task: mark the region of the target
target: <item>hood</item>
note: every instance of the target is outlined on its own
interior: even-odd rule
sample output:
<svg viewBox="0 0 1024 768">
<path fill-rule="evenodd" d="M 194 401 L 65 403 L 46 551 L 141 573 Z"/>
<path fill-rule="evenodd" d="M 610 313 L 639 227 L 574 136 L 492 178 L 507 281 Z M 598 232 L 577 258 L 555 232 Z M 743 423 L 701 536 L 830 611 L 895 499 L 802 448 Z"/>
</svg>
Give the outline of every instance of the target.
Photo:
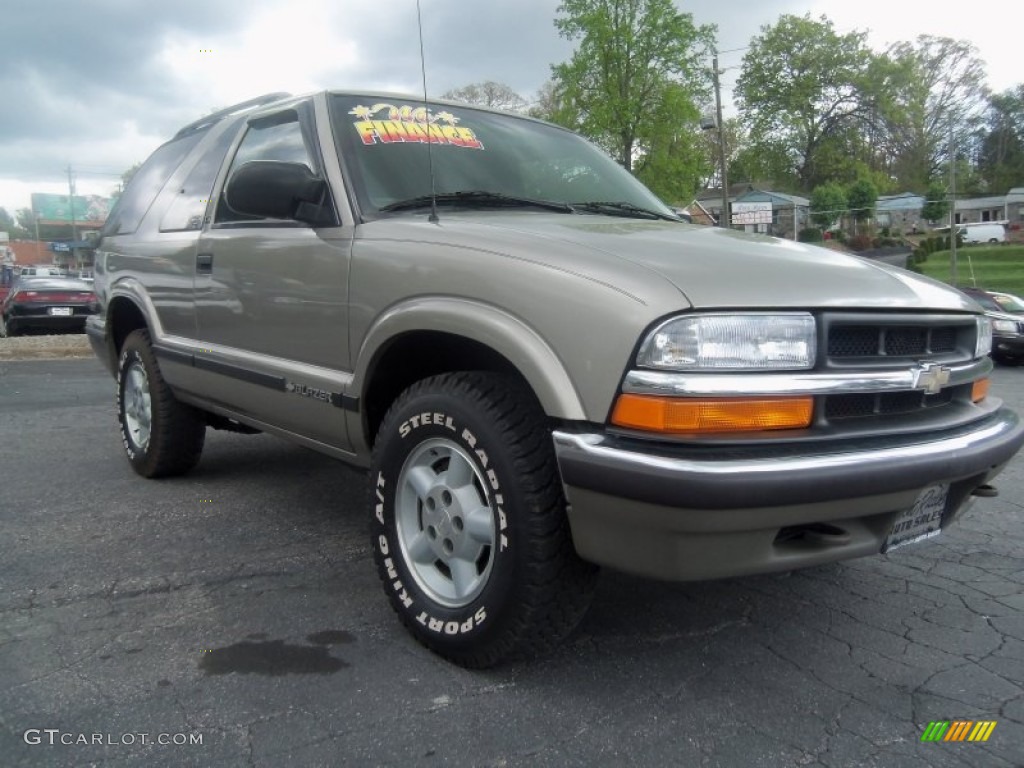
<svg viewBox="0 0 1024 768">
<path fill-rule="evenodd" d="M 662 221 L 637 220 L 595 215 L 521 215 L 496 213 L 472 216 L 473 224 L 506 231 L 500 239 L 507 243 L 512 232 L 534 259 L 543 260 L 545 249 L 537 240 L 558 241 L 561 247 L 551 249 L 563 252 L 568 245 L 579 254 L 576 268 L 585 273 L 588 258 L 605 263 L 616 260 L 634 273 L 637 265 L 656 273 L 676 287 L 695 308 L 801 308 L 927 310 L 978 312 L 977 305 L 947 285 L 898 268 L 819 247 L 761 235 L 753 235 L 732 230 Z"/>
</svg>

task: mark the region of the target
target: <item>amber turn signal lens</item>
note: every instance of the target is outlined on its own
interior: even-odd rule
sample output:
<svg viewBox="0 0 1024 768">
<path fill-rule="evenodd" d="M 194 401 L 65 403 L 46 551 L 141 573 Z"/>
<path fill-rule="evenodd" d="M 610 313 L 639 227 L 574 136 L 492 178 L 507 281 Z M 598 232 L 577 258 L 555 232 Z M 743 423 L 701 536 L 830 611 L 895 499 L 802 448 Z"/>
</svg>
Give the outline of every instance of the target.
<svg viewBox="0 0 1024 768">
<path fill-rule="evenodd" d="M 704 433 L 750 431 L 806 428 L 810 425 L 813 411 L 813 397 L 761 398 L 702 398 L 662 397 L 628 394 L 622 394 L 617 400 L 610 422 L 621 427 L 666 433 Z"/>
<path fill-rule="evenodd" d="M 972 401 L 976 403 L 986 398 L 988 394 L 990 381 L 987 377 L 974 382 L 972 388 Z"/>
</svg>

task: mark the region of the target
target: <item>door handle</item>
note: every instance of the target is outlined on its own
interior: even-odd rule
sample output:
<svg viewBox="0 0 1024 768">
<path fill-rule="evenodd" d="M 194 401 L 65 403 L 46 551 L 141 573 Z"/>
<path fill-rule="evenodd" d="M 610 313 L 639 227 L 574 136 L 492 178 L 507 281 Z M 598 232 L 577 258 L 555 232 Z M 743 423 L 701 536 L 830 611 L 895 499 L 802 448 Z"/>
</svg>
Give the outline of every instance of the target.
<svg viewBox="0 0 1024 768">
<path fill-rule="evenodd" d="M 209 275 L 212 274 L 213 264 L 213 253 L 198 253 L 196 259 L 196 273 Z"/>
</svg>

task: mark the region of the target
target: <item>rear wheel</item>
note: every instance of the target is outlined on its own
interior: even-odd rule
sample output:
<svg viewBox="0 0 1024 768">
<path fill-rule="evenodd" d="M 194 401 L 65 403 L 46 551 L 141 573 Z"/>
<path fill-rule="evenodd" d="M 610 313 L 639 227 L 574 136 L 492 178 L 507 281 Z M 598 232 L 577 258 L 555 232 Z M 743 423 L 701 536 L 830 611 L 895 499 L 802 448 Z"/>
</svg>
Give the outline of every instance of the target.
<svg viewBox="0 0 1024 768">
<path fill-rule="evenodd" d="M 162 377 L 146 330 L 137 330 L 129 334 L 123 345 L 118 366 L 117 408 L 123 445 L 132 467 L 141 475 L 152 478 L 183 474 L 193 468 L 200 458 L 205 438 L 205 420 L 200 412 L 178 401 Z"/>
<path fill-rule="evenodd" d="M 573 547 L 549 431 L 533 396 L 514 380 L 488 373 L 458 373 L 435 376 L 413 385 L 400 396 L 386 415 L 374 447 L 371 475 L 374 554 L 387 595 L 403 623 L 420 642 L 447 659 L 469 667 L 488 667 L 504 660 L 539 655 L 565 637 L 583 617 L 592 595 L 597 569 L 579 558 Z"/>
</svg>

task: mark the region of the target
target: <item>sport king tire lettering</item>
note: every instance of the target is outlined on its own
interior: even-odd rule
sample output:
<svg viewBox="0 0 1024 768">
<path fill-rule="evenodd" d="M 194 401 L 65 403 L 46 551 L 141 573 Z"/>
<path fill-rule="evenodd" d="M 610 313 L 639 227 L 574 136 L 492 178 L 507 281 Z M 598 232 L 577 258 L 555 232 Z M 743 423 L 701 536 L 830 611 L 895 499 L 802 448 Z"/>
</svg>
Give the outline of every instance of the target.
<svg viewBox="0 0 1024 768">
<path fill-rule="evenodd" d="M 494 469 L 488 467 L 489 459 L 486 451 L 477 447 L 477 438 L 468 428 L 457 428 L 454 417 L 438 411 L 428 411 L 411 417 L 400 424 L 398 429 L 399 437 L 403 440 L 419 428 L 430 426 L 439 427 L 458 435 L 479 461 L 492 491 L 499 524 L 500 539 L 499 551 L 503 552 L 508 549 L 507 528 L 507 517 L 503 508 L 504 499 L 500 491 L 500 482 Z M 487 617 L 486 606 L 479 606 L 473 615 L 462 621 L 442 620 L 422 609 L 414 618 L 417 622 L 431 631 L 440 634 L 452 636 L 468 633 L 482 625 Z M 409 609 L 416 601 L 409 593 L 399 576 L 386 533 L 378 536 L 377 543 L 388 581 L 405 609 Z M 390 484 L 381 470 L 375 481 L 375 516 L 379 524 L 385 526 L 385 490 Z"/>
</svg>

